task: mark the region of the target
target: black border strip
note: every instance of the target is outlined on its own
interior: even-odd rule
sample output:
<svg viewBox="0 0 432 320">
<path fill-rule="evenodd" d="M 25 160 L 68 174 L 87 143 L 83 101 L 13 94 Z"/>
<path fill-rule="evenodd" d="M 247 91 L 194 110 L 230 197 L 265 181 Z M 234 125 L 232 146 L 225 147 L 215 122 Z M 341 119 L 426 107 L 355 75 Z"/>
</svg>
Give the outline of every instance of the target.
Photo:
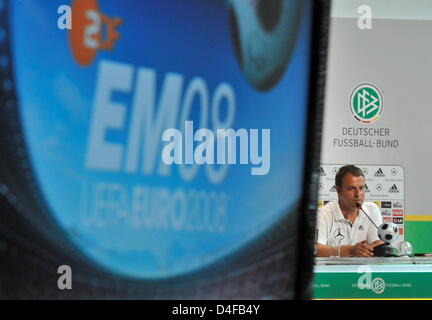
<svg viewBox="0 0 432 320">
<path fill-rule="evenodd" d="M 313 294 L 312 289 L 314 258 L 314 254 L 313 249 L 315 241 L 315 233 L 317 202 L 318 195 L 319 173 L 324 107 L 325 88 L 327 61 L 327 53 L 329 33 L 331 0 L 314 0 L 314 7 L 312 32 L 313 36 L 312 40 L 311 57 L 310 57 L 312 69 L 310 73 L 309 107 L 306 144 L 305 161 L 303 193 L 299 223 L 299 231 L 298 256 L 297 263 L 298 277 L 296 287 L 296 299 L 311 299 Z"/>
</svg>

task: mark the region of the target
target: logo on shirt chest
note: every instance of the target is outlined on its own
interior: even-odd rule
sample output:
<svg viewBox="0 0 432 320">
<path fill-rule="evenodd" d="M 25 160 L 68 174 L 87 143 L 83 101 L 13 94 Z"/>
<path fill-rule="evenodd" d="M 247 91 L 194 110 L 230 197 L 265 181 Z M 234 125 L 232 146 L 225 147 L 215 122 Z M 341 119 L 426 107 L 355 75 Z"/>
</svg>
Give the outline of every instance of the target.
<svg viewBox="0 0 432 320">
<path fill-rule="evenodd" d="M 364 230 L 364 227 L 361 225 L 360 225 L 358 230 L 360 231 Z"/>
<path fill-rule="evenodd" d="M 344 239 L 346 237 L 341 233 L 341 229 L 339 228 L 335 230 L 334 235 L 335 239 L 340 240 Z"/>
</svg>

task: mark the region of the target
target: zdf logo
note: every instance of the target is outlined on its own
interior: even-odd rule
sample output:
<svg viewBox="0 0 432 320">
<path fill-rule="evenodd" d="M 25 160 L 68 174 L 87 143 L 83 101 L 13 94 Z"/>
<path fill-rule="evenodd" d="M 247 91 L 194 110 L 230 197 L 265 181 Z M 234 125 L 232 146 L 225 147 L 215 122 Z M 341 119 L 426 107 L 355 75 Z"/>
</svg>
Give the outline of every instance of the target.
<svg viewBox="0 0 432 320">
<path fill-rule="evenodd" d="M 357 273 L 362 273 L 357 282 L 357 287 L 361 290 L 367 289 L 372 291 L 377 294 L 382 294 L 384 291 L 386 286 L 385 281 L 381 278 L 377 277 L 372 280 L 372 271 L 370 267 L 370 266 L 365 265 L 358 267 Z"/>
<path fill-rule="evenodd" d="M 72 27 L 69 32 L 69 40 L 73 56 L 79 65 L 86 66 L 92 63 L 96 56 L 98 50 L 113 50 L 115 41 L 119 39 L 120 35 L 115 28 L 122 24 L 121 18 L 111 18 L 107 15 L 101 12 L 98 5 L 97 0 L 75 0 L 72 5 Z"/>
</svg>

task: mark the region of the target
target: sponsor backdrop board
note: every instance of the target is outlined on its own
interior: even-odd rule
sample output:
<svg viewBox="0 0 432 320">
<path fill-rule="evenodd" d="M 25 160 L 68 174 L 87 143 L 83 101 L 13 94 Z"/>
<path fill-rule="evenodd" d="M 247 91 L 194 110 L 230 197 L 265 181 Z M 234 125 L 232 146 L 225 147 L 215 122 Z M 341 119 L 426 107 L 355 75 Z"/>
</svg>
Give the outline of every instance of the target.
<svg viewBox="0 0 432 320">
<path fill-rule="evenodd" d="M 370 165 L 354 164 L 363 170 L 365 177 L 365 185 L 366 201 L 376 202 L 381 211 L 384 222 L 394 222 L 399 228 L 399 236 L 397 240 L 391 244 L 396 245 L 404 240 L 404 172 L 402 167 L 392 165 L 388 166 L 384 165 L 380 166 L 374 165 Z M 318 203 L 318 208 L 324 205 L 329 201 L 338 200 L 335 184 L 335 175 L 342 165 L 332 164 L 327 165 L 321 165 L 320 170 L 320 177 Z"/>
<path fill-rule="evenodd" d="M 429 40 L 432 27 L 432 3 L 428 1 L 397 0 L 393 1 L 345 1 L 335 0 L 332 5 L 327 82 L 321 164 L 360 164 L 384 169 L 403 168 L 403 182 L 400 186 L 395 182 L 400 192 L 401 197 L 391 201 L 401 201 L 404 218 L 404 240 L 411 242 L 415 252 L 432 252 L 432 241 L 427 230 L 432 227 L 431 210 L 428 200 L 432 173 L 430 166 L 432 153 L 430 147 L 432 133 L 428 119 L 432 116 L 430 105 L 430 94 L 432 66 L 432 44 Z M 371 197 L 376 186 L 369 186 L 370 192 L 366 198 L 382 201 L 386 200 Z M 396 212 L 391 211 L 393 219 Z M 402 221 L 397 216 L 397 222 Z"/>
</svg>

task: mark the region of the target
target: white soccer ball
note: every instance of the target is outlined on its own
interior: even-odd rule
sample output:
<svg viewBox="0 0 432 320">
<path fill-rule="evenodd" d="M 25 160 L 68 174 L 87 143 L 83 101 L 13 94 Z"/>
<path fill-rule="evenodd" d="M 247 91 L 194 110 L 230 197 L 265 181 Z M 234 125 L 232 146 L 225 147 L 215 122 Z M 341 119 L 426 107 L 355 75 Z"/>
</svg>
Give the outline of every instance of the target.
<svg viewBox="0 0 432 320">
<path fill-rule="evenodd" d="M 397 239 L 399 235 L 399 229 L 397 225 L 393 223 L 382 223 L 378 228 L 378 235 L 381 240 L 386 243 L 391 243 L 397 240 Z"/>
<path fill-rule="evenodd" d="M 295 46 L 298 35 L 299 26 L 301 21 L 303 5 L 302 0 L 256 0 L 252 1 L 240 0 L 228 0 L 230 13 L 230 24 L 233 43 L 236 56 L 241 68 L 249 83 L 255 88 L 261 91 L 265 91 L 270 89 L 275 86 L 284 73 Z"/>
</svg>

